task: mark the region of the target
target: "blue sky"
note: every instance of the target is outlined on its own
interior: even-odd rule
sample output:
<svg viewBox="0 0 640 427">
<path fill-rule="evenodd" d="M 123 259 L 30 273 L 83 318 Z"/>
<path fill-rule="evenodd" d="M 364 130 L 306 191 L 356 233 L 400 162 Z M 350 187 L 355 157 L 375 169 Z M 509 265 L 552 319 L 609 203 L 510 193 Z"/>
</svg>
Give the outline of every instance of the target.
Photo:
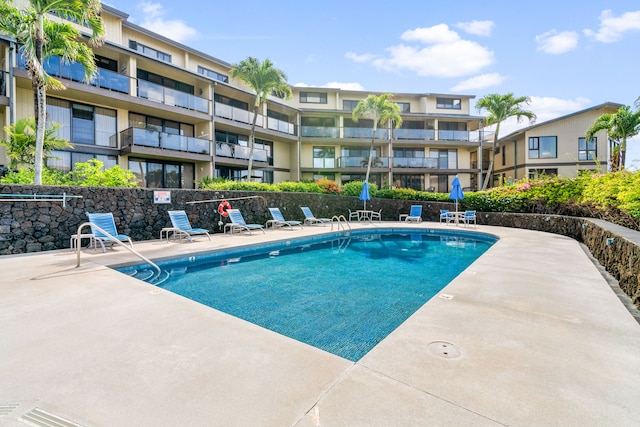
<svg viewBox="0 0 640 427">
<path fill-rule="evenodd" d="M 467 94 L 479 97 L 493 93 L 532 97 L 528 109 L 536 113 L 538 123 L 608 101 L 631 106 L 640 95 L 640 2 L 633 0 L 602 1 L 598 0 L 564 1 L 508 2 L 495 0 L 475 1 L 459 0 L 454 2 L 412 1 L 385 2 L 374 0 L 360 3 L 331 0 L 312 2 L 286 0 L 275 2 L 248 0 L 234 2 L 110 0 L 103 2 L 129 14 L 129 21 L 232 64 L 250 56 L 270 60 L 287 74 L 289 83 L 295 85 L 342 87 L 366 91 Z M 627 167 L 640 169 L 640 137 L 628 143 Z M 529 124 L 512 122 L 503 124 L 501 135 Z"/>
</svg>

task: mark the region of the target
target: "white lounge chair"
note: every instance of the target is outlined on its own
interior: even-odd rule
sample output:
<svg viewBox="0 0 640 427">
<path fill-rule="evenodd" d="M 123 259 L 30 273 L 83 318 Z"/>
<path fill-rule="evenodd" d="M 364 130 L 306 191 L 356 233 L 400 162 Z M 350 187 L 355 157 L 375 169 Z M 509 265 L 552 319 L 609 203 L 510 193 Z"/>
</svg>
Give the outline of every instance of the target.
<svg viewBox="0 0 640 427">
<path fill-rule="evenodd" d="M 422 211 L 422 205 L 412 205 L 410 211 L 408 215 L 405 219 L 406 222 L 418 222 L 416 223 L 422 222 L 422 217 L 421 219 Z"/>
<path fill-rule="evenodd" d="M 332 221 L 328 218 L 316 218 L 311 211 L 309 207 L 300 207 L 303 212 L 305 216 L 304 224 L 307 225 L 319 224 L 323 225 Z"/>
<path fill-rule="evenodd" d="M 106 252 L 105 247 L 106 244 L 113 245 L 115 241 L 128 242 L 133 249 L 133 244 L 131 238 L 126 235 L 118 233 L 116 227 L 113 214 L 109 212 L 110 213 L 86 213 L 89 220 L 93 236 L 96 242 L 100 244 L 103 252 Z"/>
<path fill-rule="evenodd" d="M 231 223 L 225 224 L 224 229 L 225 235 L 228 229 L 232 235 L 235 230 L 242 231 L 248 231 L 250 235 L 252 230 L 261 230 L 264 234 L 264 226 L 257 224 L 247 224 L 244 219 L 241 213 L 238 209 L 227 209 Z"/>
<path fill-rule="evenodd" d="M 174 233 L 186 236 L 191 243 L 192 241 L 192 236 L 197 235 L 201 235 L 205 234 L 211 241 L 209 230 L 201 228 L 193 228 L 190 223 L 185 211 L 180 210 L 178 211 L 168 211 L 173 228 Z"/>
<path fill-rule="evenodd" d="M 302 229 L 302 222 L 295 220 L 285 220 L 285 219 L 279 208 L 269 208 L 269 211 L 273 219 L 267 221 L 266 226 L 267 229 L 271 224 L 271 227 L 279 227 L 286 226 L 292 228 L 295 226 L 300 226 Z"/>
</svg>

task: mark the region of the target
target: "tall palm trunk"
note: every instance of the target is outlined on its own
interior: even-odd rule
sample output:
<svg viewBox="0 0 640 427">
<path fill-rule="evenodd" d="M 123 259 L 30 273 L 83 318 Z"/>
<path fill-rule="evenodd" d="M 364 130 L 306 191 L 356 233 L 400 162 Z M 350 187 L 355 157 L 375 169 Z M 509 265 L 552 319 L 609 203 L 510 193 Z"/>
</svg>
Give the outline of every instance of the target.
<svg viewBox="0 0 640 427">
<path fill-rule="evenodd" d="M 251 182 L 253 178 L 252 179 L 253 162 L 254 150 L 255 130 L 257 119 L 258 112 L 259 108 L 259 105 L 254 105 L 252 124 L 250 133 L 249 144 L 249 152 L 248 175 L 248 181 Z"/>
<path fill-rule="evenodd" d="M 377 121 L 374 121 L 374 123 L 372 133 L 372 138 L 370 148 L 369 156 L 366 175 L 365 180 L 365 182 L 368 182 L 369 180 L 371 168 L 374 151 L 374 145 L 375 137 L 377 129 Z"/>
<path fill-rule="evenodd" d="M 498 138 L 500 127 L 500 123 L 498 123 L 494 135 L 492 150 L 490 157 L 489 165 L 482 188 L 482 190 L 488 189 L 487 188 L 493 173 L 494 163 L 497 148 L 498 144 Z M 482 150 L 482 142 L 481 140 L 479 149 Z M 479 165 L 481 169 L 483 165 Z"/>
<path fill-rule="evenodd" d="M 46 89 L 44 81 L 42 81 L 41 72 L 37 67 L 44 67 L 43 60 L 44 28 L 44 18 L 40 17 L 36 26 L 35 37 L 35 53 L 37 64 L 36 66 L 32 65 L 32 86 L 34 94 L 34 115 L 36 119 L 35 151 L 34 172 L 34 185 L 42 185 L 43 154 L 44 148 L 44 140 L 46 124 Z"/>
</svg>

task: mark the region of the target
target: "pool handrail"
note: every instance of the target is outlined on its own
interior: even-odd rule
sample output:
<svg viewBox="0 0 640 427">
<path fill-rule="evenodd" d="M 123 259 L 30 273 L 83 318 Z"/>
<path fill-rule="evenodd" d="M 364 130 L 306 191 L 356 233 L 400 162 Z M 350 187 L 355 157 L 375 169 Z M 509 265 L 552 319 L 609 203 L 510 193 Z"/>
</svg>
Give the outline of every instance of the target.
<svg viewBox="0 0 640 427">
<path fill-rule="evenodd" d="M 349 223 L 344 215 L 334 215 L 331 219 L 331 231 L 333 231 L 333 225 L 335 221 L 337 224 L 338 229 L 340 229 L 340 226 L 343 230 L 345 229 L 344 224 L 346 224 L 350 231 L 351 227 Z"/>
<path fill-rule="evenodd" d="M 88 226 L 93 228 L 103 233 L 115 243 L 120 245 L 128 250 L 141 259 L 145 262 L 149 264 L 155 269 L 157 273 L 158 278 L 161 274 L 161 269 L 154 263 L 131 247 L 127 246 L 127 245 L 110 234 L 98 226 L 90 222 L 86 222 L 79 225 L 77 231 L 77 236 L 81 236 L 82 229 Z M 75 267 L 77 268 L 80 267 L 80 245 L 79 242 L 76 246 L 77 262 Z"/>
</svg>

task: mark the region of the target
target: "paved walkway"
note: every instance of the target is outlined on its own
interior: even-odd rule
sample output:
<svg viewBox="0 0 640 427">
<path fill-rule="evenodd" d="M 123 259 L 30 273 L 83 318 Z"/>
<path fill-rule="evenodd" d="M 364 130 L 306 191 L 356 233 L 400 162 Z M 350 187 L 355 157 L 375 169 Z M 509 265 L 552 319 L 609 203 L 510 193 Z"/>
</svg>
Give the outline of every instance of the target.
<svg viewBox="0 0 640 427">
<path fill-rule="evenodd" d="M 459 426 L 640 426 L 640 325 L 630 315 L 576 241 L 562 236 L 525 230 L 480 226 L 474 230 L 495 234 L 501 239 L 439 294 L 433 298 L 356 364 L 116 272 L 103 266 L 133 259 L 122 247 L 106 254 L 91 250 L 83 251 L 81 268 L 75 268 L 75 254 L 67 250 L 30 255 L 0 257 L 0 426 L 25 426 L 25 420 L 37 417 L 61 418 L 85 426 L 407 426 L 430 425 Z M 263 234 L 203 237 L 192 243 L 139 242 L 135 246 L 145 256 L 154 258 L 327 232 L 330 227 L 307 227 L 298 231 L 276 230 Z M 454 227 L 424 222 L 417 227 Z M 370 226 L 404 226 L 400 223 L 375 223 Z"/>
</svg>

